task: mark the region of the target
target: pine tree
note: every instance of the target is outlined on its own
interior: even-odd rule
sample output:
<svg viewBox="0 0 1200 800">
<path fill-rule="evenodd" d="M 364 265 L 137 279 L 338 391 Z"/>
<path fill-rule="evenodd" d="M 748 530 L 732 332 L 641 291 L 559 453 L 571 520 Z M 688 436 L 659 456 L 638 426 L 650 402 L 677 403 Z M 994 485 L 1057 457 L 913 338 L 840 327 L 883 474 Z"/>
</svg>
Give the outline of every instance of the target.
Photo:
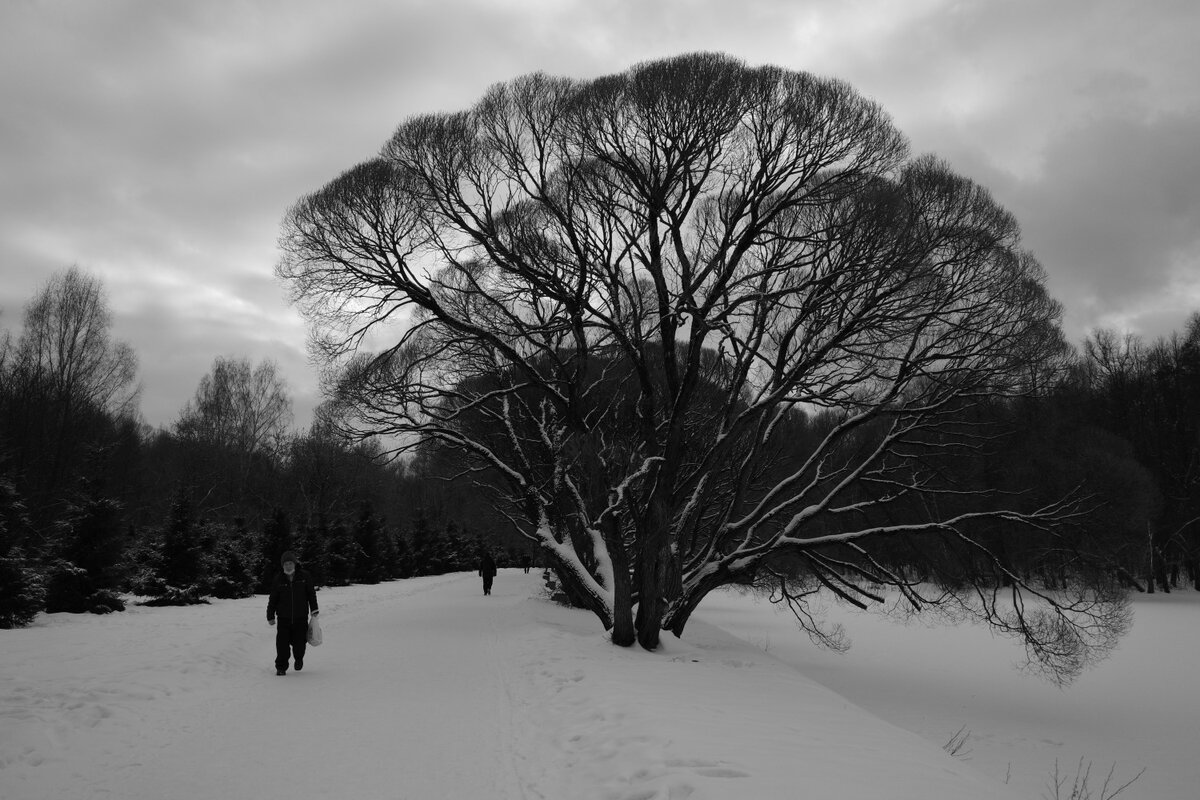
<svg viewBox="0 0 1200 800">
<path fill-rule="evenodd" d="M 120 566 L 124 555 L 125 541 L 122 525 L 122 506 L 116 500 L 102 497 L 89 497 L 77 506 L 71 506 L 59 526 L 59 552 L 64 559 L 85 570 L 92 591 L 115 589 L 122 577 Z"/>
<path fill-rule="evenodd" d="M 23 557 L 20 550 L 9 550 L 8 556 L 0 557 L 0 629 L 23 627 L 31 623 L 45 605 L 46 593 L 41 577 L 32 563 Z"/>
<path fill-rule="evenodd" d="M 0 474 L 0 558 L 8 557 L 10 551 L 20 548 L 28 535 L 30 524 L 25 504 L 12 481 L 6 475 Z"/>
<path fill-rule="evenodd" d="M 256 573 L 251 553 L 247 546 L 247 534 L 242 519 L 237 519 L 238 528 L 208 523 L 203 525 L 204 532 L 200 538 L 205 544 L 204 572 L 208 577 L 207 591 L 219 598 L 235 598 L 246 597 L 253 593 Z"/>
<path fill-rule="evenodd" d="M 410 552 L 411 554 L 409 576 L 416 576 L 432 574 L 431 562 L 436 558 L 433 552 L 435 548 L 434 535 L 428 519 L 423 512 L 419 512 L 412 524 L 411 536 L 410 540 L 411 544 Z"/>
<path fill-rule="evenodd" d="M 6 629 L 27 626 L 44 607 L 46 594 L 42 579 L 33 562 L 25 558 L 20 543 L 24 540 L 29 524 L 24 505 L 12 483 L 0 475 L 0 628 Z"/>
<path fill-rule="evenodd" d="M 354 573 L 354 581 L 372 584 L 379 583 L 384 576 L 383 569 L 381 539 L 383 531 L 378 519 L 374 515 L 373 509 L 369 501 L 362 504 L 358 520 L 355 525 L 353 537 L 357 546 Z"/>
<path fill-rule="evenodd" d="M 328 532 L 325 527 L 323 517 L 319 517 L 319 522 L 315 525 L 309 524 L 304 526 L 299 533 L 297 543 L 299 552 L 303 553 L 304 568 L 316 587 L 331 585 L 329 574 L 329 545 Z"/>
<path fill-rule="evenodd" d="M 284 552 L 293 548 L 293 539 L 291 523 L 285 511 L 277 508 L 271 518 L 263 528 L 259 549 L 261 556 L 258 579 L 257 593 L 268 593 L 272 582 L 280 567 L 280 558 Z"/>
<path fill-rule="evenodd" d="M 162 562 L 159 573 L 167 585 L 181 589 L 201 584 L 203 580 L 201 550 L 192 504 L 182 490 L 177 493 L 169 514 L 169 518 L 163 537 Z"/>
<path fill-rule="evenodd" d="M 352 582 L 355 565 L 357 561 L 357 545 L 348 529 L 340 521 L 327 526 L 325 533 L 326 553 L 326 575 L 329 585 L 347 586 Z"/>
</svg>

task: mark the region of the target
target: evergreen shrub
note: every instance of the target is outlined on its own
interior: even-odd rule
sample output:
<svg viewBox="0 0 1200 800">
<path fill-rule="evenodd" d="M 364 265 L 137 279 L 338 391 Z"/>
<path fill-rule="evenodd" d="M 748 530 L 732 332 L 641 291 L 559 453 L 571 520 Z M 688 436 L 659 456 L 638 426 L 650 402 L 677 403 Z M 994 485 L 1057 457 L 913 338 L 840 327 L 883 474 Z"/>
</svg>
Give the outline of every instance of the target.
<svg viewBox="0 0 1200 800">
<path fill-rule="evenodd" d="M 180 606 L 202 604 L 209 604 L 200 587 L 194 584 L 183 587 L 167 585 L 161 594 L 142 602 L 142 606 Z"/>
<path fill-rule="evenodd" d="M 15 552 L 10 552 L 8 557 L 0 558 L 0 629 L 8 629 L 28 626 L 45 606 L 46 592 L 41 576 L 34 568 L 32 564 Z"/>
<path fill-rule="evenodd" d="M 57 560 L 50 564 L 47 578 L 46 611 L 50 613 L 84 613 L 89 610 L 88 598 L 93 593 L 87 570 L 65 560 Z"/>
</svg>

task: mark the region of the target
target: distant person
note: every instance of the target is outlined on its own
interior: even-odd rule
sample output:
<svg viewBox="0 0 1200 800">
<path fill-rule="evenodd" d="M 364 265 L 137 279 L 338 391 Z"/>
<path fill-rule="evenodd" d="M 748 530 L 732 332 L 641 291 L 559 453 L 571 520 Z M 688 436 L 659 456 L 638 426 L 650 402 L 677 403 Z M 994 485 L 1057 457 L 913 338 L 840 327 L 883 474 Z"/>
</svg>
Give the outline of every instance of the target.
<svg viewBox="0 0 1200 800">
<path fill-rule="evenodd" d="M 479 573 L 482 578 L 484 594 L 490 596 L 493 581 L 497 571 L 496 563 L 490 552 L 484 551 L 481 557 L 479 567 Z"/>
<path fill-rule="evenodd" d="M 532 563 L 531 557 L 528 553 L 524 553 L 521 558 L 521 563 L 524 573 L 529 574 Z"/>
<path fill-rule="evenodd" d="M 275 626 L 278 617 L 276 640 L 276 676 L 286 675 L 289 662 L 289 650 L 294 659 L 295 671 L 302 671 L 307 642 L 309 610 L 315 618 L 319 613 L 314 585 L 306 573 L 299 569 L 299 563 L 295 552 L 288 550 L 281 557 L 282 574 L 276 577 L 271 588 L 267 609 L 267 618 L 270 625 Z"/>
</svg>

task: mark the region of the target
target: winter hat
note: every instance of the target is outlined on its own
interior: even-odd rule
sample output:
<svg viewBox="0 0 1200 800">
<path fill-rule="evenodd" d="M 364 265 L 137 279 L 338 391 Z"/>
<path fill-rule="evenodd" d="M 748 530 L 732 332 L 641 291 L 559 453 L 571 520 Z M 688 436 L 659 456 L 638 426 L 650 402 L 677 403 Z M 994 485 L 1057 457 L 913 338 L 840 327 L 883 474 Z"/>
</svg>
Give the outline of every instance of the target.
<svg viewBox="0 0 1200 800">
<path fill-rule="evenodd" d="M 288 550 L 283 553 L 280 560 L 281 565 L 289 561 L 294 563 L 298 563 L 298 559 L 295 552 L 291 550 Z"/>
</svg>

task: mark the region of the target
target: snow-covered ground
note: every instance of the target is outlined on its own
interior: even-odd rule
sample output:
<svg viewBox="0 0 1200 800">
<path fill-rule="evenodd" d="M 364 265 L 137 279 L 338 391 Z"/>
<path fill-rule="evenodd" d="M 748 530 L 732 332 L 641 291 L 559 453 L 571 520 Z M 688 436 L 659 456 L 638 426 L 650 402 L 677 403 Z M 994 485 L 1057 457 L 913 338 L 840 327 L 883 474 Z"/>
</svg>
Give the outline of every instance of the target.
<svg viewBox="0 0 1200 800">
<path fill-rule="evenodd" d="M 1009 666 L 1017 651 L 979 631 L 894 626 L 837 609 L 859 642 L 845 658 L 815 651 L 784 616 L 748 597 L 724 593 L 705 602 L 682 642 L 669 637 L 659 653 L 611 647 L 589 614 L 560 608 L 539 598 L 540 576 L 504 569 L 491 597 L 483 597 L 476 576 L 461 574 L 326 590 L 319 593 L 326 644 L 310 651 L 303 673 L 273 676 L 273 630 L 265 622 L 265 597 L 184 608 L 134 608 L 109 616 L 42 615 L 31 629 L 0 631 L 0 796 L 3 800 L 269 798 L 612 800 L 830 798 L 995 800 L 1041 796 L 1046 758 L 1084 756 L 1125 769 L 1151 768 L 1121 800 L 1195 798 L 1198 784 L 1194 672 L 1200 649 L 1193 631 L 1200 606 L 1191 598 L 1139 604 L 1133 636 L 1119 656 L 1064 693 L 1015 674 Z M 967 759 L 950 757 L 938 746 L 964 724 L 972 731 Z M 1012 760 L 1010 785 L 1003 784 L 1006 761 Z"/>
<path fill-rule="evenodd" d="M 1116 652 L 1062 690 L 1015 668 L 1023 661 L 1023 649 L 1010 639 L 993 636 L 986 628 L 971 625 L 949 626 L 907 622 L 843 605 L 828 606 L 826 620 L 842 623 L 854 644 L 846 655 L 819 650 L 794 632 L 794 618 L 760 599 L 728 593 L 710 597 L 695 615 L 743 638 L 875 715 L 942 745 L 959 731 L 970 732 L 959 758 L 1028 797 L 1042 798 L 1058 761 L 1059 771 L 1073 778 L 1081 760 L 1092 763 L 1092 785 L 1098 784 L 1113 766 L 1115 786 L 1145 771 L 1121 796 L 1121 800 L 1196 800 L 1200 795 L 1200 593 L 1187 591 L 1134 597 L 1134 624 Z"/>
</svg>

